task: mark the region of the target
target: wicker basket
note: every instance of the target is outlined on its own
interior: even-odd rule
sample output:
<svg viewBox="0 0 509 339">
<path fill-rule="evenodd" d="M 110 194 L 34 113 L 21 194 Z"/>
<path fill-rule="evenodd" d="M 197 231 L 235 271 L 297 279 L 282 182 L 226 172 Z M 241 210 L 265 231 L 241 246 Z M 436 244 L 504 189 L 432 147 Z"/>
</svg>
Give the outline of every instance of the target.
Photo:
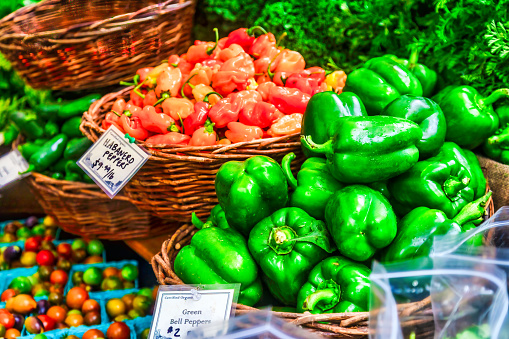
<svg viewBox="0 0 509 339">
<path fill-rule="evenodd" d="M 243 160 L 256 155 L 267 155 L 279 162 L 288 152 L 294 152 L 298 158 L 292 162 L 292 170 L 298 169 L 304 159 L 301 149 L 299 133 L 288 136 L 238 143 L 226 146 L 222 145 L 208 146 L 161 146 L 149 145 L 143 142 L 137 142 L 140 146 L 144 147 L 151 153 L 151 157 L 125 187 L 125 191 L 132 202 L 142 210 L 148 211 L 161 218 L 170 219 L 181 222 L 190 222 L 191 212 L 196 212 L 198 216 L 203 217 L 207 216 L 212 208 L 218 203 L 214 185 L 215 176 L 220 166 L 224 163 L 231 160 Z M 105 131 L 100 127 L 105 114 L 110 111 L 113 104 L 117 98 L 127 98 L 132 86 L 115 93 L 110 93 L 92 104 L 89 110 L 84 114 L 80 129 L 94 143 Z"/>
<path fill-rule="evenodd" d="M 182 225 L 175 222 L 160 219 L 136 208 L 122 192 L 113 199 L 109 198 L 97 185 L 63 180 L 57 180 L 38 173 L 32 173 L 32 175 L 26 178 L 30 188 L 36 199 L 42 207 L 47 215 L 54 217 L 60 227 L 67 232 L 89 238 L 93 237 L 111 240 L 125 240 L 152 237 L 156 235 L 172 233 Z M 21 141 L 19 137 L 12 147 L 16 147 Z"/>
<path fill-rule="evenodd" d="M 368 321 L 370 312 L 342 313 L 319 314 L 301 313 L 274 312 L 275 315 L 283 318 L 297 325 L 303 326 L 326 337 L 343 338 L 363 338 L 369 335 Z M 186 224 L 180 228 L 167 240 L 163 244 L 160 252 L 152 258 L 151 263 L 153 270 L 160 285 L 180 285 L 184 283 L 173 270 L 173 264 L 179 250 L 190 243 L 192 237 L 197 230 L 193 225 Z M 422 301 L 406 304 L 397 305 L 401 317 L 411 319 L 401 323 L 402 328 L 415 330 L 417 338 L 434 338 L 434 321 L 431 305 L 431 298 L 427 297 Z M 260 310 L 241 304 L 236 304 L 236 316 Z M 486 205 L 485 220 L 494 214 L 493 200 L 491 197 Z"/>
<path fill-rule="evenodd" d="M 152 0 L 47 0 L 40 3 L 22 8 L 6 17 L 0 21 L 0 51 L 4 54 L 27 83 L 35 88 L 47 88 L 55 90 L 76 90 L 98 88 L 116 84 L 121 80 L 131 78 L 139 68 L 157 64 L 171 55 L 183 53 L 190 44 L 196 0 L 170 0 L 166 1 Z"/>
</svg>

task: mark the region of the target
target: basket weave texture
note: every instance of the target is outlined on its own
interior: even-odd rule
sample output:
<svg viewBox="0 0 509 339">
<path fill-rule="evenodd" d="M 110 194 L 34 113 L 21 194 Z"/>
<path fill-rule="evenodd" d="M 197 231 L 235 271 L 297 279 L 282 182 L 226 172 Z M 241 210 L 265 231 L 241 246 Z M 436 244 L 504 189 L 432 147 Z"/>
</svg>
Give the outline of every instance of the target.
<svg viewBox="0 0 509 339">
<path fill-rule="evenodd" d="M 370 333 L 368 324 L 369 312 L 342 313 L 314 314 L 306 313 L 273 312 L 277 316 L 293 323 L 307 328 L 311 331 L 326 337 L 337 338 L 367 338 Z M 171 237 L 162 244 L 161 251 L 151 259 L 151 264 L 159 285 L 180 285 L 184 283 L 173 270 L 173 265 L 178 252 L 184 246 L 189 244 L 193 235 L 199 230 L 192 225 L 184 224 Z M 415 332 L 417 338 L 434 338 L 434 318 L 431 306 L 431 298 L 427 297 L 421 301 L 397 305 L 402 328 L 407 337 L 411 332 Z M 260 311 L 258 309 L 237 303 L 235 312 L 237 316 L 252 312 Z M 485 207 L 485 220 L 494 214 L 493 198 L 490 198 Z"/>
<path fill-rule="evenodd" d="M 300 134 L 296 133 L 288 136 L 237 143 L 231 145 L 197 146 L 186 146 L 150 145 L 143 142 L 136 143 L 148 150 L 151 156 L 146 163 L 128 183 L 125 187 L 126 194 L 135 205 L 142 210 L 148 211 L 157 217 L 183 222 L 190 222 L 193 210 L 200 217 L 205 217 L 218 202 L 215 191 L 214 181 L 217 172 L 222 164 L 228 161 L 235 160 L 241 161 L 256 155 L 266 155 L 280 162 L 284 155 L 293 151 L 297 156 L 296 160 L 292 162 L 292 169 L 297 171 L 304 159 L 301 149 Z M 133 87 L 128 87 L 118 92 L 108 94 L 92 104 L 88 111 L 84 113 L 80 130 L 94 143 L 105 131 L 100 127 L 106 113 L 110 111 L 113 104 L 119 97 L 128 100 L 129 92 Z"/>
<path fill-rule="evenodd" d="M 17 10 L 0 21 L 0 50 L 28 84 L 35 88 L 47 88 L 55 90 L 77 90 L 98 88 L 116 84 L 131 77 L 139 68 L 157 64 L 171 55 L 184 53 L 190 44 L 196 0 L 169 0 L 165 1 L 149 0 L 48 0 Z"/>
</svg>

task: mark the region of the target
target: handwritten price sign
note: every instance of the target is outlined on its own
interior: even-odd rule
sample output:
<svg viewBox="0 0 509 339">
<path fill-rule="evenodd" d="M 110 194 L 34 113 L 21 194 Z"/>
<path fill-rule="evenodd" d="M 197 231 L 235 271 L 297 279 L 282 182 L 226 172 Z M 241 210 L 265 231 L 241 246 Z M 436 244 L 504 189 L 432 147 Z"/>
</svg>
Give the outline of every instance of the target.
<svg viewBox="0 0 509 339">
<path fill-rule="evenodd" d="M 29 174 L 20 175 L 19 173 L 24 171 L 28 169 L 28 164 L 19 152 L 18 150 L 14 150 L 0 157 L 0 189 L 5 187 L 14 181 L 18 180 Z"/>
<path fill-rule="evenodd" d="M 130 142 L 115 126 L 111 126 L 83 156 L 77 163 L 103 190 L 110 198 L 114 197 L 136 173 L 144 164 L 149 159 L 149 154 L 143 149 L 135 144 Z"/>
</svg>

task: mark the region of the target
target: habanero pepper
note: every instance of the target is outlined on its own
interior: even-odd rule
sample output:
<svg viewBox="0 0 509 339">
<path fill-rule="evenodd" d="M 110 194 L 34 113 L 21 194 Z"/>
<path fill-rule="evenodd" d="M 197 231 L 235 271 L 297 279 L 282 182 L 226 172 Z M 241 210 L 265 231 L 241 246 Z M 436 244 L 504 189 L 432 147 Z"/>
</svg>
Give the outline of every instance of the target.
<svg viewBox="0 0 509 339">
<path fill-rule="evenodd" d="M 244 52 L 243 48 L 240 45 L 234 44 L 224 49 L 217 53 L 217 60 L 224 62 Z"/>
<path fill-rule="evenodd" d="M 231 122 L 227 124 L 228 130 L 225 132 L 225 136 L 233 143 L 250 141 L 260 139 L 263 137 L 263 133 L 262 129 L 256 126 L 248 126 L 243 124 L 239 122 Z"/>
<path fill-rule="evenodd" d="M 257 126 L 261 128 L 265 128 L 270 126 L 273 122 L 284 115 L 275 106 L 271 104 L 266 102 L 260 101 L 253 105 L 253 104 L 247 106 L 243 108 L 239 115 L 239 122 L 251 126 Z"/>
<path fill-rule="evenodd" d="M 140 76 L 139 77 L 139 81 L 140 83 L 144 82 L 147 77 L 148 74 L 152 71 L 154 67 L 145 67 L 137 70 L 136 75 Z"/>
<path fill-rule="evenodd" d="M 226 127 L 228 123 L 237 121 L 238 119 L 239 111 L 234 110 L 231 97 L 227 97 L 222 99 L 212 107 L 209 111 L 208 115 L 212 122 L 214 122 L 217 128 L 221 128 Z"/>
<path fill-rule="evenodd" d="M 253 61 L 247 53 L 243 52 L 238 55 L 224 62 L 219 71 L 212 76 L 212 87 L 218 92 L 223 95 L 227 95 L 235 90 L 244 90 L 248 84 L 248 80 L 254 76 L 255 72 Z"/>
<path fill-rule="evenodd" d="M 216 35 L 216 42 L 207 42 L 195 41 L 195 45 L 191 46 L 186 53 L 188 62 L 195 64 L 211 58 L 218 45 L 218 40 L 219 40 L 217 27 L 214 31 Z"/>
<path fill-rule="evenodd" d="M 248 29 L 246 28 L 240 28 L 231 32 L 228 36 L 228 38 L 225 43 L 224 47 L 227 48 L 231 45 L 234 44 L 240 45 L 244 50 L 245 52 L 249 52 L 255 40 L 254 31 L 259 30 L 266 34 L 268 33 L 261 27 L 259 26 L 255 26 Z"/>
<path fill-rule="evenodd" d="M 213 71 L 210 67 L 201 65 L 202 64 L 196 64 L 189 74 L 182 83 L 183 83 L 183 91 L 186 96 L 190 96 L 195 86 L 202 84 L 209 86 L 212 80 Z"/>
<path fill-rule="evenodd" d="M 176 121 L 181 121 L 181 122 L 194 112 L 194 104 L 190 100 L 183 98 L 172 98 L 165 99 L 162 104 L 162 108 L 164 113 L 172 117 Z"/>
<path fill-rule="evenodd" d="M 260 83 L 256 89 L 261 95 L 262 96 L 262 100 L 266 102 L 269 100 L 269 95 L 272 88 L 277 86 L 274 82 L 268 81 L 269 82 Z"/>
<path fill-rule="evenodd" d="M 295 114 L 285 115 L 275 121 L 267 132 L 267 134 L 273 137 L 278 137 L 280 136 L 289 135 L 300 132 L 302 126 L 303 114 L 297 113 L 293 113 Z"/>
<path fill-rule="evenodd" d="M 203 101 L 208 94 L 212 94 L 208 96 L 208 102 L 212 105 L 216 104 L 222 97 L 218 93 L 214 92 L 213 88 L 209 86 L 203 84 L 200 84 L 196 85 L 192 92 L 193 96 L 197 103 L 198 102 Z"/>
<path fill-rule="evenodd" d="M 177 132 L 178 130 L 170 130 L 175 124 L 175 120 L 168 115 L 163 113 L 157 113 L 153 106 L 146 106 L 141 110 L 137 110 L 133 113 L 133 117 L 139 119 L 144 129 L 155 133 L 159 133 L 163 134 L 170 131 Z"/>
<path fill-rule="evenodd" d="M 294 73 L 299 72 L 304 70 L 305 66 L 305 60 L 299 52 L 294 51 L 285 49 L 278 55 L 274 61 L 271 66 L 271 72 L 273 67 L 275 72 L 285 72 Z"/>
<path fill-rule="evenodd" d="M 158 99 L 156 94 L 154 90 L 149 90 L 151 91 L 148 91 L 143 100 L 143 105 L 139 107 L 143 107 L 149 105 L 149 106 L 153 106 L 157 103 Z"/>
<path fill-rule="evenodd" d="M 190 136 L 183 134 L 175 132 L 170 132 L 165 134 L 160 134 L 149 137 L 145 142 L 148 144 L 157 145 L 185 145 L 189 144 Z"/>
<path fill-rule="evenodd" d="M 300 89 L 303 92 L 308 94 L 312 96 L 313 95 L 319 92 L 322 92 L 326 90 L 327 86 L 324 82 L 325 80 L 325 70 L 320 67 L 311 67 L 300 72 L 291 74 L 285 81 L 285 87 L 294 88 Z"/>
<path fill-rule="evenodd" d="M 215 124 L 208 120 L 207 119 L 204 126 L 196 130 L 193 134 L 189 142 L 189 146 L 208 146 L 215 145 L 216 141 L 217 135 L 213 128 Z"/>
<path fill-rule="evenodd" d="M 190 136 L 200 127 L 204 125 L 207 120 L 209 111 L 210 110 L 210 106 L 208 102 L 208 96 L 206 96 L 203 101 L 196 102 L 194 106 L 194 112 L 185 119 L 183 125 L 185 134 L 190 135 Z M 215 93 L 214 91 L 210 93 Z"/>
<path fill-rule="evenodd" d="M 305 93 L 298 89 L 294 88 L 285 88 L 276 86 L 271 88 L 269 94 L 269 102 L 276 106 L 280 111 L 286 114 L 299 113 L 304 113 L 306 109 L 308 103 L 311 97 L 309 94 Z"/>
<path fill-rule="evenodd" d="M 123 133 L 125 133 L 120 121 L 120 114 L 112 112 L 108 112 L 103 120 L 101 125 L 102 129 L 106 130 L 112 125 L 113 125 L 117 128 Z"/>
<path fill-rule="evenodd" d="M 130 102 L 132 102 L 132 104 L 137 106 L 140 107 L 144 106 L 144 105 L 143 101 L 147 92 L 146 90 L 142 90 L 141 93 L 140 91 L 141 97 L 134 89 L 130 91 Z"/>
<path fill-rule="evenodd" d="M 155 93 L 158 98 L 165 99 L 169 97 L 176 97 L 178 94 L 183 81 L 182 73 L 179 68 L 171 68 L 173 69 L 163 71 L 157 78 L 157 85 L 155 89 Z"/>
<path fill-rule="evenodd" d="M 168 60 L 168 63 L 173 67 L 178 67 L 183 75 L 189 74 L 194 67 L 195 66 L 191 63 L 190 63 L 182 56 L 175 55 L 171 55 Z"/>
<path fill-rule="evenodd" d="M 168 63 L 164 62 L 152 69 L 147 75 L 144 81 L 145 82 L 140 83 L 136 88 L 143 87 L 150 88 L 154 88 L 157 84 L 157 80 L 160 74 L 165 71 L 169 71 L 173 69 L 172 68 Z"/>
<path fill-rule="evenodd" d="M 138 140 L 143 141 L 149 137 L 149 132 L 143 127 L 139 118 L 131 118 L 124 114 L 122 114 L 119 119 L 119 123 L 120 122 L 125 133 L 130 134 L 128 135 Z"/>
</svg>

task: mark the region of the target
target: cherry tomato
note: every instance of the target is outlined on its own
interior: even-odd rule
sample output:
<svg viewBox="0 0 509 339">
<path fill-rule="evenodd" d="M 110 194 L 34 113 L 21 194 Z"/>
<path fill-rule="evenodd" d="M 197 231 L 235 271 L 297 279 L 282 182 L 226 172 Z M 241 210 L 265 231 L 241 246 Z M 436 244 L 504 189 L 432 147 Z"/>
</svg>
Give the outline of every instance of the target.
<svg viewBox="0 0 509 339">
<path fill-rule="evenodd" d="M 40 248 L 42 241 L 42 237 L 40 236 L 34 236 L 25 240 L 25 244 L 24 251 L 31 252 L 38 252 Z"/>
<path fill-rule="evenodd" d="M 102 255 L 102 254 L 104 250 L 104 246 L 100 240 L 94 239 L 89 242 L 87 248 L 87 252 L 91 255 Z"/>
<path fill-rule="evenodd" d="M 41 280 L 45 281 L 49 281 L 51 273 L 53 272 L 53 267 L 49 266 L 40 266 L 38 270 L 39 276 Z"/>
<path fill-rule="evenodd" d="M 64 258 L 66 259 L 70 259 L 72 255 L 72 248 L 71 244 L 67 243 L 62 243 L 57 246 L 57 252 L 59 256 Z"/>
<path fill-rule="evenodd" d="M 83 314 L 94 311 L 99 312 L 100 312 L 100 307 L 99 303 L 95 300 L 91 299 L 87 299 L 83 304 L 82 309 L 81 309 Z"/>
<path fill-rule="evenodd" d="M 120 270 L 114 267 L 107 267 L 107 268 L 103 270 L 103 278 L 107 278 L 111 276 L 115 276 L 119 277 L 120 271 Z"/>
<path fill-rule="evenodd" d="M 66 317 L 67 313 L 67 312 L 63 307 L 59 306 L 51 306 L 47 312 L 47 316 L 53 319 L 56 323 L 60 323 L 64 321 Z"/>
<path fill-rule="evenodd" d="M 50 282 L 53 284 L 57 284 L 64 285 L 67 283 L 68 279 L 68 274 L 63 270 L 56 270 L 52 272 L 50 276 Z"/>
<path fill-rule="evenodd" d="M 6 339 L 13 339 L 21 336 L 21 335 L 20 331 L 14 328 L 11 328 L 7 330 L 5 336 Z"/>
<path fill-rule="evenodd" d="M 114 318 L 119 315 L 125 314 L 126 312 L 126 306 L 122 300 L 118 298 L 114 298 L 107 301 L 106 305 L 106 309 L 107 313 L 110 317 L 110 318 Z"/>
<path fill-rule="evenodd" d="M 83 325 L 84 321 L 83 316 L 79 314 L 69 314 L 65 320 L 65 324 L 66 324 L 71 327 L 75 327 Z"/>
<path fill-rule="evenodd" d="M 102 256 L 94 255 L 87 257 L 83 262 L 84 264 L 88 264 L 101 263 L 103 262 L 103 260 Z"/>
<path fill-rule="evenodd" d="M 97 329 L 90 329 L 83 334 L 82 339 L 90 339 L 105 338 L 104 333 L 101 331 Z"/>
<path fill-rule="evenodd" d="M 99 325 L 101 322 L 101 316 L 100 312 L 96 311 L 90 311 L 92 312 L 88 312 L 84 317 L 84 323 L 86 326 Z"/>
<path fill-rule="evenodd" d="M 38 334 L 42 332 L 44 330 L 42 321 L 38 318 L 34 316 L 30 316 L 25 319 L 25 327 L 27 331 L 31 334 Z"/>
<path fill-rule="evenodd" d="M 38 315 L 37 317 L 40 319 L 43 324 L 44 331 L 50 331 L 54 329 L 55 329 L 56 324 L 55 320 L 50 317 L 47 315 Z"/>
<path fill-rule="evenodd" d="M 109 327 L 106 334 L 107 339 L 129 339 L 130 337 L 130 330 L 128 326 L 123 322 L 113 322 Z"/>
<path fill-rule="evenodd" d="M 52 251 L 48 250 L 41 250 L 37 255 L 36 259 L 38 264 L 38 265 L 42 266 L 46 265 L 47 266 L 53 266 L 55 262 L 55 257 Z"/>
<path fill-rule="evenodd" d="M 4 302 L 13 297 L 17 295 L 17 293 L 15 289 L 9 288 L 10 289 L 6 289 L 1 295 L 0 300 L 2 302 Z"/>
<path fill-rule="evenodd" d="M 83 274 L 83 282 L 89 285 L 96 286 L 100 285 L 103 279 L 103 277 L 101 269 L 96 267 L 91 267 L 87 269 L 86 269 Z"/>
<path fill-rule="evenodd" d="M 138 275 L 138 269 L 135 265 L 129 264 L 127 264 L 122 268 L 121 273 L 122 278 L 127 281 L 133 281 L 137 279 Z"/>
<path fill-rule="evenodd" d="M 88 292 L 84 289 L 80 287 L 73 287 L 68 293 L 66 297 L 66 302 L 67 306 L 73 309 L 81 309 L 85 301 L 89 299 L 89 297 Z"/>
<path fill-rule="evenodd" d="M 124 303 L 126 305 L 126 309 L 129 310 L 131 310 L 132 309 L 133 301 L 136 296 L 136 295 L 131 293 L 129 294 L 125 294 L 121 299 Z"/>
<path fill-rule="evenodd" d="M 0 325 L 6 326 L 4 327 L 7 329 L 9 329 L 13 327 L 15 323 L 15 319 L 13 315 L 9 312 L 7 310 L 4 312 L 0 313 Z"/>
<path fill-rule="evenodd" d="M 36 309 L 37 305 L 36 301 L 34 300 L 32 296 L 25 294 L 21 294 L 7 300 L 6 305 L 7 310 L 12 311 L 16 313 L 23 314 L 27 314 L 31 312 Z"/>
</svg>

